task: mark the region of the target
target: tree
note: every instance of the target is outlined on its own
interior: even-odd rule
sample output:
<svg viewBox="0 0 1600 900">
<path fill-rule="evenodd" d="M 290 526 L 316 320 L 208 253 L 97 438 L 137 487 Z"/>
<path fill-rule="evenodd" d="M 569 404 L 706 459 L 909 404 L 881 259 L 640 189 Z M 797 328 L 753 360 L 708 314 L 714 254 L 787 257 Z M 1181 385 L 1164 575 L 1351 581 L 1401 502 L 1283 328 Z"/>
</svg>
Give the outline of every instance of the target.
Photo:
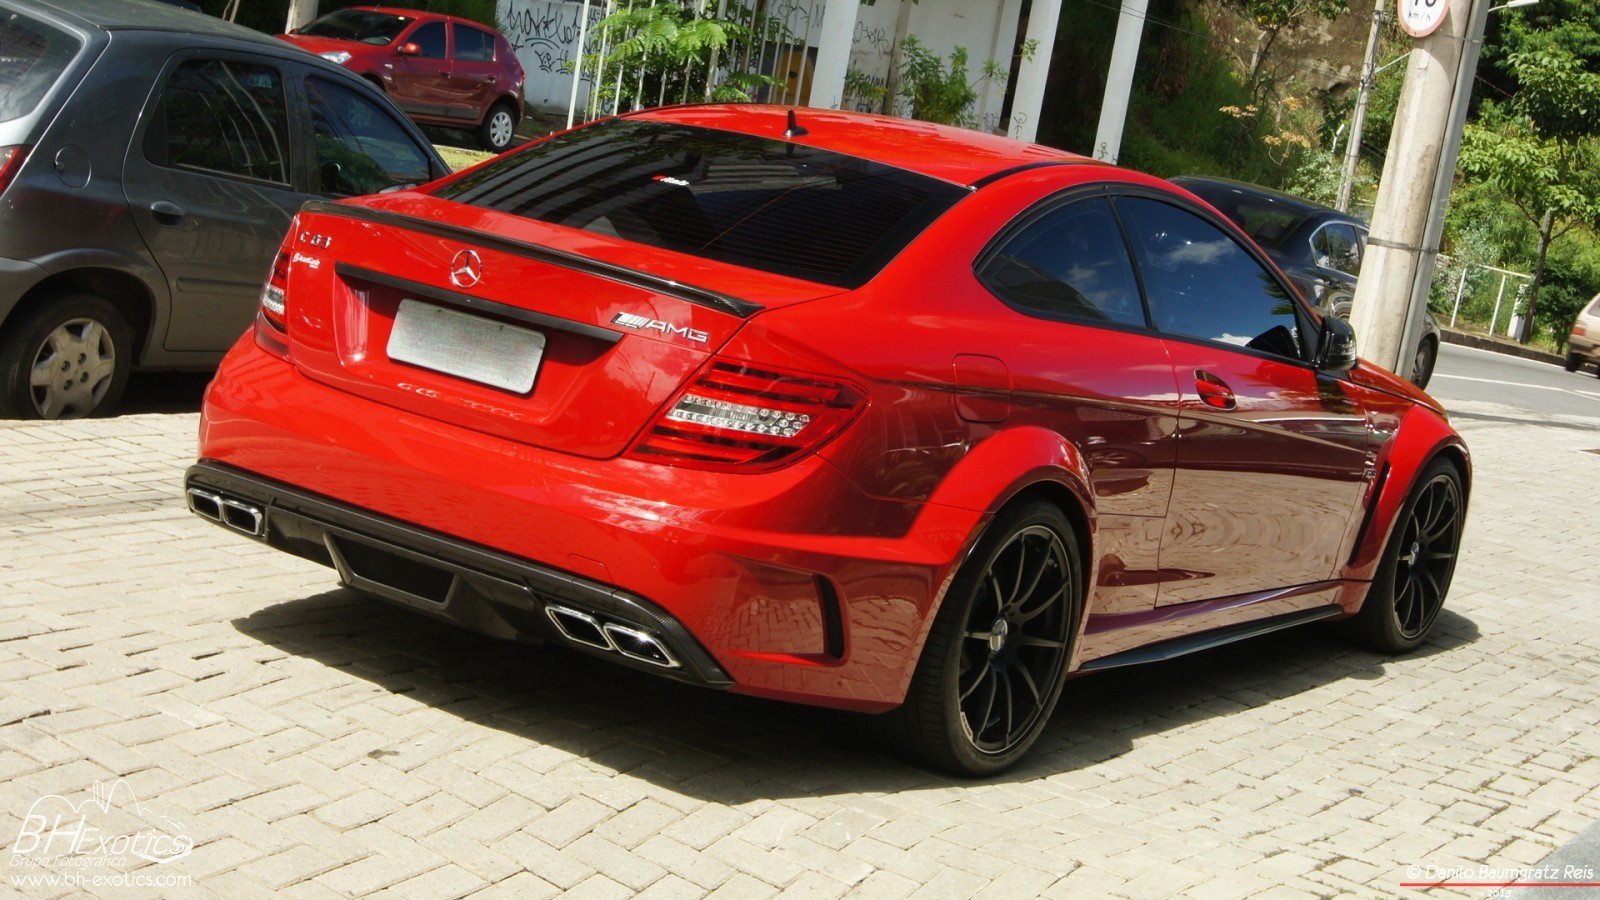
<svg viewBox="0 0 1600 900">
<path fill-rule="evenodd" d="M 1496 186 L 1533 226 L 1537 234 L 1536 261 L 1520 341 L 1530 341 L 1539 302 L 1539 291 L 1551 243 L 1575 227 L 1600 223 L 1600 102 L 1600 74 L 1586 69 L 1584 59 L 1552 42 L 1540 48 L 1516 51 L 1507 56 L 1506 65 L 1519 87 L 1511 101 L 1504 106 L 1486 105 L 1478 122 L 1466 129 L 1460 160 L 1461 171 Z"/>
<path fill-rule="evenodd" d="M 1261 100 L 1267 85 L 1264 69 L 1272 46 L 1283 32 L 1299 26 L 1309 17 L 1330 19 L 1349 11 L 1349 0 L 1238 0 L 1238 4 L 1255 23 L 1260 33 L 1250 64 L 1249 82 L 1254 96 Z"/>
</svg>

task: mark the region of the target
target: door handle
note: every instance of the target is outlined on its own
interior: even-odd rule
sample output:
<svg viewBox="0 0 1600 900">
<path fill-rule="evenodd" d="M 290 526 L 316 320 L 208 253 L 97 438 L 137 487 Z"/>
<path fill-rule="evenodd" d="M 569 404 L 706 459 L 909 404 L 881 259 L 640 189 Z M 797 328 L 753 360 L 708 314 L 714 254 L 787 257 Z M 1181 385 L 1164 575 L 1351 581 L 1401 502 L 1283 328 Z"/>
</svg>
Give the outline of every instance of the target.
<svg viewBox="0 0 1600 900">
<path fill-rule="evenodd" d="M 153 202 L 149 207 L 157 222 L 166 225 L 176 225 L 181 223 L 186 214 L 183 208 L 172 202 L 163 200 Z"/>
<path fill-rule="evenodd" d="M 1212 374 L 1203 370 L 1195 369 L 1194 374 L 1196 390 L 1203 404 L 1216 409 L 1229 410 L 1236 408 L 1237 402 L 1235 394 L 1223 380 Z"/>
</svg>

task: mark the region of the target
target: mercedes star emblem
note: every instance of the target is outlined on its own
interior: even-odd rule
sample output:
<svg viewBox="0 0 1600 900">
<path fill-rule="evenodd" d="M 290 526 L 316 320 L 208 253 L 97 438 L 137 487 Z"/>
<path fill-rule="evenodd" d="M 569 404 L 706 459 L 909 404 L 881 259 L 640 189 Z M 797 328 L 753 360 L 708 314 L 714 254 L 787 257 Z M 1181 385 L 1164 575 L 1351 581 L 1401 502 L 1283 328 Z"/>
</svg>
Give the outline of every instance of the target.
<svg viewBox="0 0 1600 900">
<path fill-rule="evenodd" d="M 450 270 L 450 279 L 457 286 L 463 288 L 470 288 L 478 284 L 482 276 L 483 267 L 482 262 L 477 253 L 471 250 L 461 250 L 452 258 Z"/>
</svg>

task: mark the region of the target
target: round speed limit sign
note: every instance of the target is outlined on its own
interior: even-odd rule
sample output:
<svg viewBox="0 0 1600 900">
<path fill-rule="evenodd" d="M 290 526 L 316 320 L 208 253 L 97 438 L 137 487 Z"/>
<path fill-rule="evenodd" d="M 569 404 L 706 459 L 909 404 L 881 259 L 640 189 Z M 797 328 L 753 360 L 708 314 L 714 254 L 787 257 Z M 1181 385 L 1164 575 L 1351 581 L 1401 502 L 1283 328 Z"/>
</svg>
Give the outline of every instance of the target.
<svg viewBox="0 0 1600 900">
<path fill-rule="evenodd" d="M 1414 37 L 1424 37 L 1432 33 L 1442 25 L 1449 8 L 1449 0 L 1397 0 L 1399 23 L 1406 32 Z"/>
</svg>

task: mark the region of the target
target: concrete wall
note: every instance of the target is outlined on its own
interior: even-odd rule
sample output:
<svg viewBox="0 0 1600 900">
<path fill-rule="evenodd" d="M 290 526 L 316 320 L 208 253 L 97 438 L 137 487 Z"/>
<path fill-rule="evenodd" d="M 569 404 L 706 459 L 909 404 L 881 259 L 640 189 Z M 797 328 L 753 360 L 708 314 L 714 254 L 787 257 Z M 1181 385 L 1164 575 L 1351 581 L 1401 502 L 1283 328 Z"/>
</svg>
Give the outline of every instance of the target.
<svg viewBox="0 0 1600 900">
<path fill-rule="evenodd" d="M 530 106 L 565 111 L 569 102 L 573 76 L 562 69 L 563 65 L 577 56 L 582 3 L 575 0 L 498 0 L 497 15 L 501 29 L 515 50 L 526 74 L 525 99 Z M 604 16 L 604 2 L 594 2 L 590 12 L 590 28 Z M 579 105 L 586 104 L 588 96 L 588 78 L 579 90 Z"/>
</svg>

